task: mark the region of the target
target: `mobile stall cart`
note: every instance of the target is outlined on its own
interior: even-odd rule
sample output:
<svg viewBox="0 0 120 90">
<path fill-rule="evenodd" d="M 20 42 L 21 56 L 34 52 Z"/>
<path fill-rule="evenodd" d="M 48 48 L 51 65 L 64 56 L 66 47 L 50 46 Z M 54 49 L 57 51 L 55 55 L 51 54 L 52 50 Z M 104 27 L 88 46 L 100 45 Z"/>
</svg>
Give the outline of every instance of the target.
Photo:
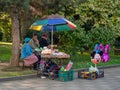
<svg viewBox="0 0 120 90">
<path fill-rule="evenodd" d="M 58 77 L 58 72 L 62 64 L 63 60 L 66 60 L 70 58 L 70 55 L 62 52 L 58 52 L 58 50 L 56 51 L 57 50 L 53 51 L 49 50 L 45 52 L 43 52 L 41 53 L 41 57 L 45 62 L 50 60 L 53 61 L 54 60 L 55 61 L 59 61 L 59 65 L 56 67 L 51 71 L 49 71 L 45 72 L 45 67 L 44 66 L 39 68 L 37 72 L 37 76 L 39 77 L 43 75 L 47 75 L 50 79 L 56 79 L 54 78 Z"/>
</svg>

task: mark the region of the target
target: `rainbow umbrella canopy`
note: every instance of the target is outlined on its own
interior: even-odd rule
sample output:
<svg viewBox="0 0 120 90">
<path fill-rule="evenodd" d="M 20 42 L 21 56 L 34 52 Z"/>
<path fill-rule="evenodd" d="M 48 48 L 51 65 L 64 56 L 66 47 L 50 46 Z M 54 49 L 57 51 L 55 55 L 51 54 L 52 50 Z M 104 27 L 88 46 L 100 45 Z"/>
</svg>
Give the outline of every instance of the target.
<svg viewBox="0 0 120 90">
<path fill-rule="evenodd" d="M 56 31 L 61 31 L 74 30 L 76 27 L 76 25 L 66 19 L 61 16 L 57 14 L 53 15 L 51 15 L 47 17 L 43 18 L 45 19 L 38 20 L 31 25 L 30 28 L 30 29 L 38 31 L 44 31 L 51 32 L 51 43 L 53 46 L 53 32 Z"/>
</svg>

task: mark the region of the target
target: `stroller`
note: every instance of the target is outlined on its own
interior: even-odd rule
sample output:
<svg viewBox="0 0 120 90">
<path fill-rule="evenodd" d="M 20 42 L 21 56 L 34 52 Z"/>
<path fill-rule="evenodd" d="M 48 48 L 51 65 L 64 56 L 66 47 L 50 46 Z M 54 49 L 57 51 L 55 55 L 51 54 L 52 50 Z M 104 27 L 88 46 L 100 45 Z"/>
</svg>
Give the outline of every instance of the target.
<svg viewBox="0 0 120 90">
<path fill-rule="evenodd" d="M 43 61 L 45 60 L 41 60 L 40 65 L 40 67 L 37 72 L 37 76 L 39 77 L 43 76 L 47 76 L 48 78 L 53 80 L 58 77 L 58 72 L 60 68 L 56 63 L 51 61 L 52 60 L 49 60 L 45 62 Z"/>
</svg>

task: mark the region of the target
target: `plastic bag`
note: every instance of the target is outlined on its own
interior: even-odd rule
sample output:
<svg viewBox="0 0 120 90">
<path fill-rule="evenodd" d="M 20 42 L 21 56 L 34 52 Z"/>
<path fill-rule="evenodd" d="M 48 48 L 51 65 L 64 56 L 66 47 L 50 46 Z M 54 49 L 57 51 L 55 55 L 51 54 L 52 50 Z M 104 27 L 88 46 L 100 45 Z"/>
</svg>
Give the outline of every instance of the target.
<svg viewBox="0 0 120 90">
<path fill-rule="evenodd" d="M 64 68 L 63 65 L 60 69 L 60 71 L 64 71 Z"/>
<path fill-rule="evenodd" d="M 95 68 L 91 65 L 89 69 L 89 72 L 95 72 Z"/>
<path fill-rule="evenodd" d="M 95 68 L 94 68 L 97 74 L 99 75 L 99 71 L 97 67 L 95 65 Z"/>
<path fill-rule="evenodd" d="M 89 72 L 97 72 L 95 73 L 99 74 L 99 71 L 97 67 L 96 68 L 96 64 L 94 68 L 92 65 L 91 65 L 89 69 Z"/>
</svg>

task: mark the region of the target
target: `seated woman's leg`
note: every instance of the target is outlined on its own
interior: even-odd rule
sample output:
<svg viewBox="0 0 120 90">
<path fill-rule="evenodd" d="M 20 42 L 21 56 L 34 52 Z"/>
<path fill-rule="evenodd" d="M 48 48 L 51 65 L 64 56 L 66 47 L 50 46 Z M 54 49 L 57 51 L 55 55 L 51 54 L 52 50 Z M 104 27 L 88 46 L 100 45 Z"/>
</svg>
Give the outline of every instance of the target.
<svg viewBox="0 0 120 90">
<path fill-rule="evenodd" d="M 31 65 L 38 61 L 38 58 L 33 54 L 29 56 L 24 59 L 25 66 L 26 65 Z"/>
<path fill-rule="evenodd" d="M 38 59 L 38 61 L 33 64 L 33 69 L 36 70 L 39 68 L 41 57 L 40 55 L 36 55 Z"/>
</svg>

